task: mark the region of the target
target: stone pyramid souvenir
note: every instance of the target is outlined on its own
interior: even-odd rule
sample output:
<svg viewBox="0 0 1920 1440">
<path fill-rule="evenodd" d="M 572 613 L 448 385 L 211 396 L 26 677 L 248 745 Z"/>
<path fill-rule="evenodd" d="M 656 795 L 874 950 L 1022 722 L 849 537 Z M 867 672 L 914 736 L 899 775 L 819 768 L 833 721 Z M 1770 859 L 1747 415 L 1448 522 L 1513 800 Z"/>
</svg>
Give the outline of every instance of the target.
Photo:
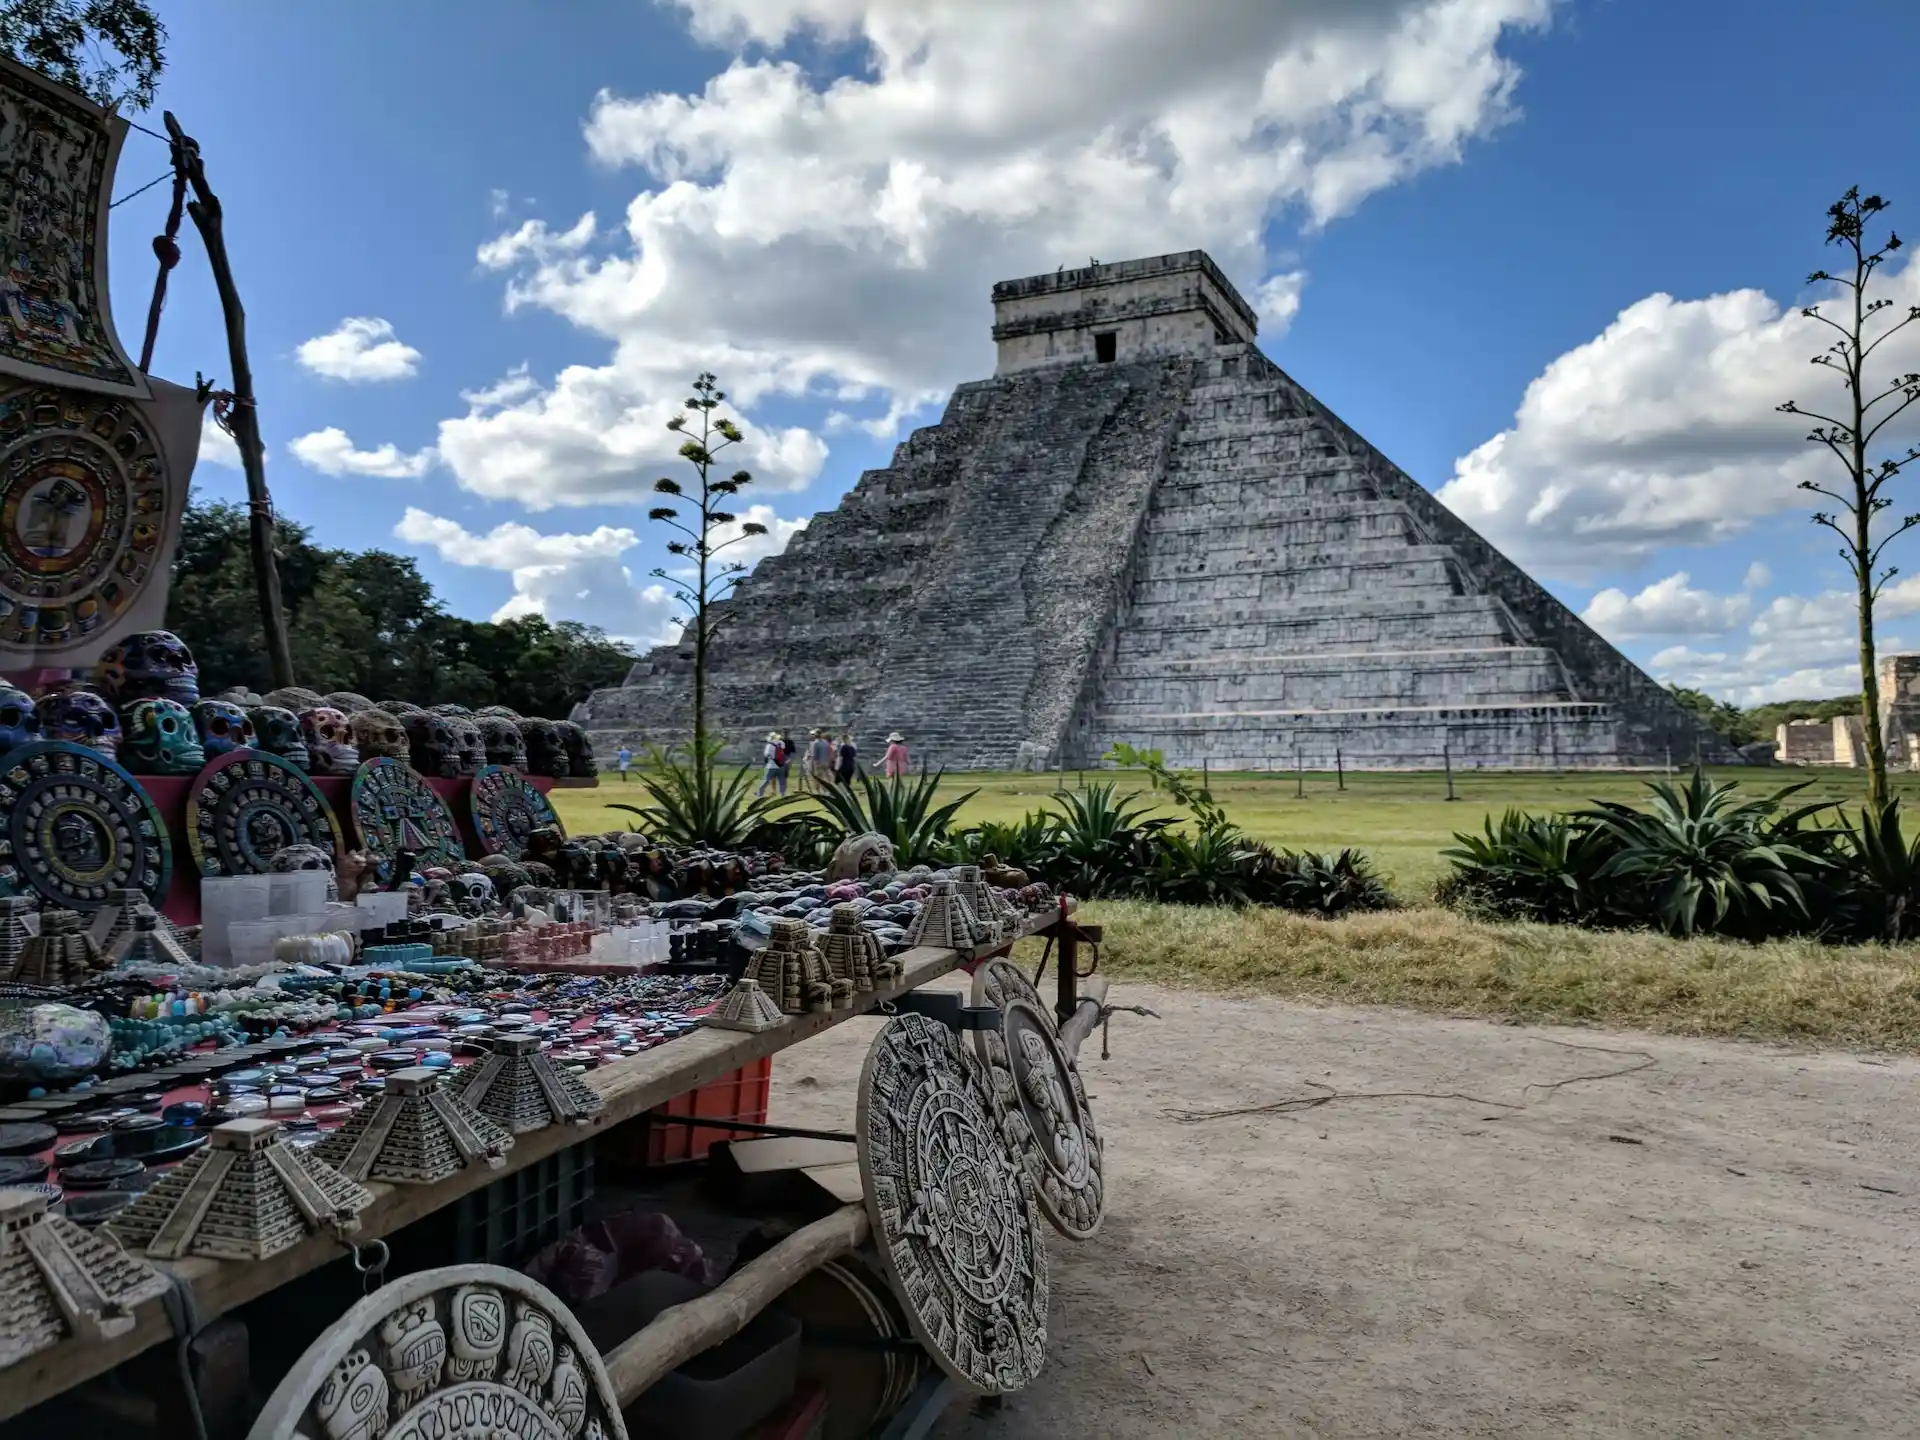
<svg viewBox="0 0 1920 1440">
<path fill-rule="evenodd" d="M 500 1169 L 504 1152 L 515 1143 L 507 1129 L 477 1112 L 439 1083 L 439 1072 L 426 1066 L 390 1072 L 378 1103 L 368 1106 L 317 1145 L 312 1153 L 354 1181 L 374 1180 L 397 1184 L 427 1184 L 444 1179 L 473 1164 Z"/>
<path fill-rule="evenodd" d="M 517 1136 L 556 1123 L 585 1124 L 605 1106 L 602 1098 L 571 1073 L 555 1066 L 534 1036 L 510 1035 L 495 1039 L 492 1054 L 471 1067 L 470 1076 L 460 1088 L 459 1098 L 473 1110 Z"/>
<path fill-rule="evenodd" d="M 759 1032 L 783 1023 L 785 1017 L 779 1007 L 754 979 L 743 976 L 704 1019 L 709 1027 L 752 1032 Z"/>
<path fill-rule="evenodd" d="M 128 966 L 183 967 L 194 963 L 167 922 L 153 910 L 143 906 L 134 919 L 132 927 L 118 932 L 111 944 L 106 947 L 102 959 L 109 968 Z"/>
<path fill-rule="evenodd" d="M 931 892 L 906 933 L 911 946 L 963 950 L 972 948 L 987 938 L 986 931 L 978 922 L 952 880 L 937 880 L 932 883 Z"/>
<path fill-rule="evenodd" d="M 135 1326 L 134 1308 L 165 1293 L 167 1281 L 142 1260 L 132 1257 L 99 1235 L 61 1217 L 47 1214 L 48 1197 L 32 1189 L 0 1189 L 0 1316 L 0 1370 L 72 1337 L 93 1344 L 125 1333 Z"/>
<path fill-rule="evenodd" d="M 39 916 L 35 900 L 25 896 L 0 897 L 0 976 L 13 977 L 19 969 L 26 941 L 38 932 Z"/>
<path fill-rule="evenodd" d="M 1005 907 L 997 892 L 983 881 L 980 868 L 972 864 L 952 867 L 951 873 L 955 890 L 964 902 L 984 940 L 1006 939 L 1007 929 Z"/>
<path fill-rule="evenodd" d="M 821 943 L 821 950 L 831 977 L 851 983 L 856 994 L 870 992 L 899 978 L 905 968 L 900 961 L 887 957 L 878 936 L 862 927 L 860 906 L 843 903 L 832 908 L 829 930 Z"/>
<path fill-rule="evenodd" d="M 771 921 L 769 943 L 753 956 L 746 973 L 788 1014 L 826 1011 L 851 1005 L 854 990 L 851 980 L 835 980 L 812 942 L 812 933 L 804 921 L 784 916 Z"/>
<path fill-rule="evenodd" d="M 102 968 L 102 957 L 90 934 L 81 925 L 81 917 L 74 911 L 58 909 L 41 913 L 39 933 L 25 937 L 13 979 L 20 983 L 57 988 L 83 984 L 93 972 Z"/>
<path fill-rule="evenodd" d="M 263 1119 L 236 1119 L 213 1128 L 209 1145 L 170 1170 L 109 1225 L 126 1242 L 143 1247 L 150 1258 L 177 1259 L 190 1254 L 216 1259 L 255 1261 L 272 1257 L 324 1228 L 341 1237 L 358 1230 L 358 1212 L 372 1203 L 373 1195 L 326 1163 L 285 1143 L 278 1123 Z"/>
</svg>

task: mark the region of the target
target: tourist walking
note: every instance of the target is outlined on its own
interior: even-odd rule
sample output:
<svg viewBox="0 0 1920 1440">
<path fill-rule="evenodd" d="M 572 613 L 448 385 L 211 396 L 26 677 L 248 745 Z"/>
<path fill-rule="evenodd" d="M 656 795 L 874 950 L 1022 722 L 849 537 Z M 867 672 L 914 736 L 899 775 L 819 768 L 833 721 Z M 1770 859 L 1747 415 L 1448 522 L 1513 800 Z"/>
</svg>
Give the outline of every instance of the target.
<svg viewBox="0 0 1920 1440">
<path fill-rule="evenodd" d="M 833 745 L 826 730 L 817 728 L 812 733 L 809 749 L 808 766 L 815 787 L 823 793 L 832 785 L 834 777 Z"/>
<path fill-rule="evenodd" d="M 775 786 L 779 795 L 784 796 L 786 792 L 786 773 L 784 765 L 784 754 L 781 736 L 777 731 L 771 731 L 766 735 L 763 753 L 763 777 L 755 797 L 759 798 L 764 795 L 770 785 Z"/>
<path fill-rule="evenodd" d="M 626 783 L 632 757 L 632 753 L 629 747 L 623 743 L 616 753 L 616 764 L 621 783 Z"/>
<path fill-rule="evenodd" d="M 896 779 L 904 777 L 909 773 L 910 764 L 904 736 L 896 730 L 888 735 L 888 746 L 883 755 L 880 767 L 888 779 Z"/>
<path fill-rule="evenodd" d="M 836 777 L 840 785 L 850 788 L 856 771 L 858 751 L 850 732 L 843 729 L 840 735 L 837 747 L 837 764 Z"/>
<path fill-rule="evenodd" d="M 780 787 L 782 794 L 786 792 L 790 771 L 796 756 L 796 750 L 790 731 L 783 728 L 780 735 L 781 751 L 781 764 Z"/>
</svg>

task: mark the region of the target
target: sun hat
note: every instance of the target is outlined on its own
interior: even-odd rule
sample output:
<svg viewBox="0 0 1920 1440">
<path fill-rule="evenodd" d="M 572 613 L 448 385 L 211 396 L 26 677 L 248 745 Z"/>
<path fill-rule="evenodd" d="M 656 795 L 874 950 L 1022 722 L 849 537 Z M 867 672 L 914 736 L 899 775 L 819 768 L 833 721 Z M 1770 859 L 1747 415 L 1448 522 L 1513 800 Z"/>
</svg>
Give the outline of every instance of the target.
<svg viewBox="0 0 1920 1440">
<path fill-rule="evenodd" d="M 897 731 L 889 733 L 887 739 L 889 743 L 904 743 L 905 736 Z"/>
<path fill-rule="evenodd" d="M 767 743 L 777 743 L 781 738 L 779 732 L 775 731 L 769 731 L 766 736 Z"/>
</svg>

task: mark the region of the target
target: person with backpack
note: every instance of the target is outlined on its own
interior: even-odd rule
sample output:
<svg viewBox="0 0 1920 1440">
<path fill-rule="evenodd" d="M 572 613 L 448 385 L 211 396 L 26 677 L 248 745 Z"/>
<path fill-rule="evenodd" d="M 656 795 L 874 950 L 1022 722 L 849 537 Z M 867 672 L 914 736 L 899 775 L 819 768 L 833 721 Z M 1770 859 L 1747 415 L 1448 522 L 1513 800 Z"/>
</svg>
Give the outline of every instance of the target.
<svg viewBox="0 0 1920 1440">
<path fill-rule="evenodd" d="M 843 730 L 838 740 L 836 778 L 841 785 L 850 788 L 857 768 L 857 747 L 849 731 Z"/>
<path fill-rule="evenodd" d="M 823 794 L 834 781 L 834 747 L 825 729 L 815 729 L 812 733 L 809 750 L 809 771 L 814 787 Z"/>
<path fill-rule="evenodd" d="M 771 731 L 766 735 L 763 753 L 763 777 L 755 797 L 759 798 L 764 795 L 770 785 L 775 786 L 779 795 L 784 796 L 786 792 L 785 752 L 781 735 L 776 731 Z"/>
</svg>

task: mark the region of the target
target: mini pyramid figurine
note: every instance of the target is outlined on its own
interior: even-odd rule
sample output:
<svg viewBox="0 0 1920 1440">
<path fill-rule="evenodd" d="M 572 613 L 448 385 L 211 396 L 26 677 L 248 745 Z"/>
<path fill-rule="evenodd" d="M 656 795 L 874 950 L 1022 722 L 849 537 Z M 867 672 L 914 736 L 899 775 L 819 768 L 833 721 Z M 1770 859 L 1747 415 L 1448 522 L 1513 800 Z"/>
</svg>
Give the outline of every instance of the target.
<svg viewBox="0 0 1920 1440">
<path fill-rule="evenodd" d="M 39 917 L 34 899 L 26 896 L 0 897 L 0 976 L 11 977 L 18 971 L 26 941 L 38 932 Z"/>
<path fill-rule="evenodd" d="M 277 1121 L 241 1118 L 214 1127 L 209 1145 L 178 1164 L 108 1225 L 123 1241 L 144 1247 L 150 1259 L 177 1259 L 190 1254 L 216 1259 L 263 1260 L 288 1249 L 323 1228 L 343 1236 L 359 1229 L 358 1212 L 372 1203 L 372 1194 L 317 1158 L 285 1144 Z"/>
<path fill-rule="evenodd" d="M 503 1153 L 515 1143 L 506 1129 L 480 1114 L 439 1085 L 439 1071 L 423 1066 L 390 1072 L 378 1103 L 367 1106 L 314 1147 L 314 1154 L 355 1182 L 374 1180 L 397 1184 L 428 1184 L 450 1177 L 471 1164 L 501 1169 Z"/>
<path fill-rule="evenodd" d="M 19 960 L 12 978 L 20 983 L 49 987 L 66 987 L 84 983 L 91 973 L 101 968 L 101 955 L 90 934 L 81 927 L 81 917 L 74 911 L 57 909 L 43 912 L 40 917 L 40 930 L 23 941 Z"/>
<path fill-rule="evenodd" d="M 991 941 L 1005 938 L 1007 933 L 1005 908 L 996 891 L 984 883 L 980 867 L 972 865 L 958 865 L 951 870 L 955 890 L 965 904 L 984 940 Z"/>
<path fill-rule="evenodd" d="M 94 1344 L 124 1334 L 135 1326 L 134 1308 L 165 1293 L 168 1281 L 143 1261 L 130 1255 L 100 1236 L 62 1217 L 48 1214 L 46 1195 L 23 1189 L 0 1189 L 0 1295 L 0 1370 L 71 1338 Z"/>
<path fill-rule="evenodd" d="M 138 965 L 166 968 L 188 966 L 192 961 L 172 930 L 156 912 L 144 906 L 135 916 L 131 928 L 120 930 L 105 950 L 103 958 L 109 968 Z"/>
<path fill-rule="evenodd" d="M 971 949 L 987 937 L 951 879 L 932 882 L 931 892 L 906 933 L 910 946 L 963 950 Z"/>
<path fill-rule="evenodd" d="M 830 974 L 836 979 L 850 981 L 856 994 L 868 993 L 899 978 L 905 969 L 901 962 L 887 957 L 879 937 L 861 925 L 862 908 L 853 904 L 840 904 L 832 908 L 829 930 L 820 944 Z"/>
<path fill-rule="evenodd" d="M 135 928 L 135 922 L 140 912 L 154 913 L 147 893 L 137 888 L 108 890 L 104 905 L 94 913 L 88 926 L 88 932 L 103 956 L 111 956 L 118 941 L 128 932 Z M 178 944 L 171 923 L 161 917 L 157 926 Z"/>
<path fill-rule="evenodd" d="M 558 1123 L 585 1124 L 604 1107 L 604 1100 L 570 1072 L 555 1067 L 535 1036 L 507 1035 L 493 1041 L 493 1053 L 470 1068 L 470 1076 L 459 1090 L 459 1098 L 471 1109 L 517 1135 Z"/>
<path fill-rule="evenodd" d="M 803 920 L 782 916 L 771 921 L 769 943 L 752 958 L 746 973 L 788 1014 L 826 1011 L 851 1005 L 854 992 L 852 981 L 834 979 L 812 941 L 812 933 Z"/>
<path fill-rule="evenodd" d="M 785 1016 L 778 1006 L 753 978 L 743 976 L 703 1019 L 710 1027 L 751 1032 L 764 1031 L 784 1022 Z"/>
</svg>

